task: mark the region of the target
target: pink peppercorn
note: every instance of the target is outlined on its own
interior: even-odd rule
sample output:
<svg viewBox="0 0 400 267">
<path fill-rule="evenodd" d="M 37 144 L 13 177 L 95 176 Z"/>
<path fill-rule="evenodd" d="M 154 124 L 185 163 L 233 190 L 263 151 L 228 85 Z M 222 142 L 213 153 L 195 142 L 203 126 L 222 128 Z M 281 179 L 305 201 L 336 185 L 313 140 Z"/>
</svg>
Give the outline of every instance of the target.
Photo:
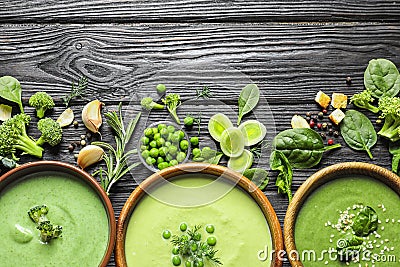
<svg viewBox="0 0 400 267">
<path fill-rule="evenodd" d="M 333 145 L 334 143 L 333 139 L 329 139 L 327 142 L 328 145 Z"/>
</svg>

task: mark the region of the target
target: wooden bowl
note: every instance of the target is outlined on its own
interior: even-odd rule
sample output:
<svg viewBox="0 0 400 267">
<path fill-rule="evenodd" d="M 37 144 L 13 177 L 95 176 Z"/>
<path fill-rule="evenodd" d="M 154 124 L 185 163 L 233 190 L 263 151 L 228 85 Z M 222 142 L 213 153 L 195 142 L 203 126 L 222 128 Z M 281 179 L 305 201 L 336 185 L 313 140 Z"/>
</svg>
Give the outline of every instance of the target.
<svg viewBox="0 0 400 267">
<path fill-rule="evenodd" d="M 262 211 L 267 221 L 271 233 L 273 249 L 276 251 L 283 251 L 282 231 L 278 219 L 274 210 L 270 203 L 262 191 L 258 189 L 256 185 L 238 173 L 221 166 L 217 165 L 202 163 L 188 163 L 167 168 L 152 175 L 140 184 L 132 193 L 126 202 L 121 212 L 117 225 L 117 238 L 115 252 L 116 266 L 127 266 L 125 254 L 125 240 L 128 223 L 131 215 L 136 205 L 140 202 L 141 198 L 147 194 L 145 189 L 149 189 L 152 185 L 159 183 L 164 179 L 168 180 L 181 175 L 197 173 L 206 174 L 218 177 L 222 176 L 229 181 L 234 183 L 250 195 L 258 205 Z M 282 266 L 282 261 L 278 259 L 277 253 L 274 253 L 274 257 L 272 260 L 271 266 Z"/>
<path fill-rule="evenodd" d="M 114 211 L 110 200 L 105 192 L 93 177 L 84 171 L 73 166 L 65 163 L 54 161 L 38 161 L 35 162 L 24 164 L 4 174 L 0 177 L 0 192 L 10 184 L 20 179 L 24 179 L 25 176 L 36 173 L 51 171 L 64 174 L 69 175 L 83 181 L 95 191 L 101 200 L 108 216 L 109 234 L 107 249 L 99 266 L 106 267 L 111 257 L 115 245 L 116 227 Z M 82 252 L 85 253 L 85 248 L 82 246 Z"/>
<path fill-rule="evenodd" d="M 362 175 L 376 179 L 384 183 L 400 195 L 400 178 L 392 172 L 384 168 L 372 164 L 357 162 L 347 162 L 333 165 L 323 169 L 310 176 L 300 187 L 295 194 L 287 210 L 284 222 L 284 241 L 287 253 L 291 266 L 299 267 L 304 266 L 302 262 L 295 257 L 291 257 L 291 253 L 297 250 L 295 242 L 295 235 L 294 230 L 297 216 L 303 204 L 307 198 L 312 192 L 325 183 L 350 174 Z"/>
</svg>

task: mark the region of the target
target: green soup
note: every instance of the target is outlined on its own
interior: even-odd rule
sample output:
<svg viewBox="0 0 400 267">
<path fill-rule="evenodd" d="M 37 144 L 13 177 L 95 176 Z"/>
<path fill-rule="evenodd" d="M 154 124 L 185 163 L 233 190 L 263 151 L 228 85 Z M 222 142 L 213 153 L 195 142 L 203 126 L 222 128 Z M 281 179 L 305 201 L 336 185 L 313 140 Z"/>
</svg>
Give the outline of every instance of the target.
<svg viewBox="0 0 400 267">
<path fill-rule="evenodd" d="M 359 258 L 360 262 L 349 261 L 349 266 L 399 266 L 400 254 L 400 197 L 390 188 L 378 180 L 365 177 L 344 177 L 329 182 L 312 193 L 306 200 L 297 217 L 295 228 L 295 240 L 300 259 L 306 267 L 311 266 L 347 266 L 345 262 L 338 261 L 337 254 L 331 249 L 337 249 L 337 242 L 348 234 L 353 229 L 346 230 L 338 228 L 346 227 L 346 223 L 350 224 L 348 220 L 356 217 L 360 206 L 369 206 L 374 209 L 378 217 L 378 226 L 375 233 L 371 233 L 364 239 Z"/>
<path fill-rule="evenodd" d="M 109 236 L 109 226 L 107 214 L 101 200 L 95 191 L 84 182 L 72 177 L 52 172 L 42 172 L 25 177 L 26 179 L 10 185 L 0 193 L 0 248 L 0 266 L 58 266 L 98 266 L 106 252 Z M 52 223 L 63 227 L 62 237 L 57 238 L 46 244 L 40 242 L 39 232 L 36 228 L 36 224 L 30 219 L 27 212 L 32 206 L 46 204 L 49 209 L 47 217 Z"/>
<path fill-rule="evenodd" d="M 224 266 L 235 267 L 252 266 L 271 266 L 271 257 L 265 257 L 272 252 L 271 234 L 264 215 L 255 201 L 246 193 L 237 187 L 234 187 L 229 183 L 204 176 L 193 176 L 180 177 L 173 181 L 174 186 L 163 185 L 151 192 L 151 196 L 145 196 L 134 209 L 127 228 L 125 246 L 125 254 L 128 266 L 145 266 L 150 267 L 162 266 L 166 267 L 173 266 L 171 259 L 171 251 L 173 247 L 170 239 L 163 239 L 162 234 L 165 229 L 170 230 L 172 234 L 180 235 L 184 233 L 178 228 L 183 221 L 191 228 L 195 225 L 202 225 L 200 232 L 204 238 L 211 235 L 218 239 L 214 249 L 218 251 L 216 255 L 220 259 Z M 206 204 L 195 206 L 196 200 L 206 195 L 215 200 Z M 215 228 L 215 232 L 210 234 L 205 231 L 205 225 L 212 224 Z M 169 203 L 161 201 L 167 196 L 169 197 Z M 206 261 L 204 266 L 215 266 Z M 198 191 L 189 190 L 198 187 Z M 181 203 L 179 205 L 170 203 Z M 185 266 L 183 261 L 181 266 Z"/>
</svg>

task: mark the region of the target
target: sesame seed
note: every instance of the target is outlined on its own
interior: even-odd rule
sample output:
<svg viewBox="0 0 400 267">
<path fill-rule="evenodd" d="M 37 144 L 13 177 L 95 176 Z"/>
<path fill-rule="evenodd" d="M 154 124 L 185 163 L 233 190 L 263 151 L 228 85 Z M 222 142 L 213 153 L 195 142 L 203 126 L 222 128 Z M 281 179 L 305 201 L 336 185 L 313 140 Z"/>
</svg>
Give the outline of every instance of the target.
<svg viewBox="0 0 400 267">
<path fill-rule="evenodd" d="M 389 219 L 386 219 L 386 223 L 390 222 L 389 221 Z"/>
<path fill-rule="evenodd" d="M 383 225 L 381 228 L 382 231 L 385 229 Z"/>
<path fill-rule="evenodd" d="M 325 265 L 328 265 L 329 262 L 327 261 L 325 261 Z"/>
</svg>

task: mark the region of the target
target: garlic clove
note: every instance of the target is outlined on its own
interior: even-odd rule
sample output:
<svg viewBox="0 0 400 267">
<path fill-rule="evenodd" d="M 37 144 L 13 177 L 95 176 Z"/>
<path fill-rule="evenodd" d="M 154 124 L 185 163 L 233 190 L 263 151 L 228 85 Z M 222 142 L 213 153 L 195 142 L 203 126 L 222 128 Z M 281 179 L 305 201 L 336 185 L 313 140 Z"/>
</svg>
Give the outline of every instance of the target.
<svg viewBox="0 0 400 267">
<path fill-rule="evenodd" d="M 71 108 L 67 108 L 67 109 L 63 111 L 61 115 L 58 117 L 57 121 L 60 125 L 62 127 L 68 126 L 69 125 L 73 122 L 74 118 L 74 113 L 72 109 Z"/>
<path fill-rule="evenodd" d="M 101 108 L 103 104 L 98 100 L 94 100 L 85 105 L 85 106 L 82 111 L 82 119 L 84 124 L 88 129 L 94 133 L 98 133 L 100 127 L 102 123 L 101 110 Z"/>
<path fill-rule="evenodd" d="M 93 164 L 102 160 L 104 154 L 104 150 L 100 147 L 95 145 L 89 145 L 80 150 L 80 151 L 78 155 L 77 162 L 78 165 L 83 169 Z"/>
</svg>

